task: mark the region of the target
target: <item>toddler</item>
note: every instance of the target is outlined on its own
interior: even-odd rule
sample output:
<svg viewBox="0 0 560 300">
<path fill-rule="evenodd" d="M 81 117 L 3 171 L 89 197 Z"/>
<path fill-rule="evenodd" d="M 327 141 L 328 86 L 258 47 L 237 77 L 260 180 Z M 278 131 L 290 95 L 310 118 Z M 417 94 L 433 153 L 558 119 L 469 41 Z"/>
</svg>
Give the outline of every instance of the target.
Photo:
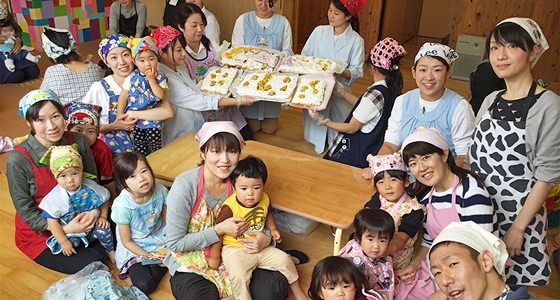
<svg viewBox="0 0 560 300">
<path fill-rule="evenodd" d="M 344 258 L 336 256 L 330 256 L 319 261 L 315 266 L 313 270 L 308 295 L 313 300 L 352 300 L 379 299 L 372 297 L 366 297 L 366 293 L 363 293 L 367 286 L 367 281 L 363 274 L 348 260 Z"/>
<path fill-rule="evenodd" d="M 58 184 L 45 196 L 39 206 L 43 211 L 41 215 L 47 219 L 48 229 L 52 232 L 52 236 L 47 239 L 47 245 L 54 255 L 61 253 L 67 257 L 78 253 L 74 248 L 79 246 L 82 241 L 87 248 L 91 239 L 97 239 L 105 249 L 111 261 L 115 260 L 115 253 L 113 249 L 113 239 L 108 218 L 108 207 L 109 191 L 89 178 L 95 178 L 94 175 L 84 172 L 82 159 L 78 151 L 78 144 L 62 146 L 51 146 L 39 162 L 48 165 Z M 100 209 L 100 214 L 91 232 L 73 233 L 65 234 L 61 223 L 67 224 L 80 213 Z"/>
<path fill-rule="evenodd" d="M 220 264 L 220 248 L 222 243 L 224 244 L 221 254 L 232 284 L 233 293 L 236 299 L 241 300 L 251 299 L 249 288 L 252 272 L 256 268 L 278 271 L 284 275 L 287 279 L 295 299 L 307 299 L 299 284 L 297 271 L 294 263 L 288 254 L 272 246 L 267 247 L 257 253 L 245 253 L 246 249 L 236 237 L 224 235 L 222 242 L 217 242 L 210 247 L 210 256 L 208 260 L 210 268 L 217 270 Z M 263 160 L 252 156 L 239 161 L 236 168 L 230 176 L 236 192 L 226 199 L 216 220 L 216 224 L 232 217 L 244 217 L 251 225 L 242 237 L 251 238 L 250 232 L 264 231 L 266 226 L 271 233 L 273 239 L 278 243 L 282 240 L 273 217 L 269 212 L 270 200 L 263 190 L 267 179 L 267 170 Z"/>
<path fill-rule="evenodd" d="M 15 72 L 16 68 L 16 64 L 21 63 L 26 60 L 32 63 L 37 64 L 41 56 L 39 55 L 35 56 L 25 50 L 21 50 L 18 54 L 11 53 L 14 46 L 16 39 L 16 32 L 13 24 L 11 20 L 7 20 L 1 25 L 0 32 L 0 52 L 4 53 L 0 57 L 4 62 L 6 69 L 10 72 Z"/>
<path fill-rule="evenodd" d="M 397 275 L 400 270 L 409 265 L 413 258 L 414 246 L 419 233 L 422 229 L 422 224 L 425 214 L 425 207 L 416 200 L 408 195 L 406 190 L 409 185 L 408 176 L 404 162 L 400 153 L 374 156 L 368 155 L 367 159 L 369 163 L 377 192 L 365 206 L 371 208 L 379 208 L 388 212 L 394 218 L 396 233 L 389 244 L 386 254 L 392 256 Z M 425 299 L 435 291 L 427 266 L 424 264 L 422 271 L 418 273 L 417 278 L 408 284 L 402 281 L 398 282 L 395 287 L 395 299 Z"/>
<path fill-rule="evenodd" d="M 162 105 L 165 100 L 166 103 L 165 93 L 168 88 L 167 77 L 163 74 L 157 72 L 158 56 L 158 51 L 154 40 L 149 36 L 141 38 L 131 38 L 127 47 L 131 49 L 134 63 L 138 68 L 133 71 L 125 80 L 122 86 L 123 88 L 118 98 L 117 113 L 117 119 L 128 111 L 149 110 Z M 133 150 L 141 153 L 146 156 L 161 148 L 162 144 L 161 130 L 161 120 L 166 119 L 162 117 L 160 121 L 148 120 L 139 119 L 133 132 L 134 140 Z"/>
<path fill-rule="evenodd" d="M 78 102 L 70 102 L 64 105 L 67 117 L 67 130 L 73 132 L 78 132 L 83 134 L 87 139 L 95 161 L 99 178 L 102 185 L 110 185 L 113 181 L 113 160 L 110 148 L 105 144 L 102 140 L 98 139 L 100 127 L 99 121 L 102 108 L 100 106 Z"/>
<path fill-rule="evenodd" d="M 117 225 L 117 241 L 116 264 L 120 271 L 119 278 L 124 279 L 129 276 L 133 285 L 137 287 L 147 295 L 154 291 L 160 281 L 167 271 L 166 267 L 162 265 L 161 261 L 165 255 L 165 242 L 164 229 L 165 223 L 167 190 L 163 185 L 155 183 L 153 172 L 146 158 L 142 154 L 134 152 L 124 152 L 115 159 L 115 180 L 122 189 L 121 193 L 114 201 L 112 207 L 111 218 Z"/>
<path fill-rule="evenodd" d="M 393 299 L 395 290 L 393 264 L 392 259 L 387 253 L 388 248 L 395 231 L 395 224 L 393 219 L 390 214 L 385 211 L 378 209 L 364 208 L 357 213 L 354 219 L 355 235 L 339 252 L 339 256 L 348 258 L 365 276 L 367 280 L 367 289 L 371 289 L 381 294 L 387 299 Z"/>
</svg>

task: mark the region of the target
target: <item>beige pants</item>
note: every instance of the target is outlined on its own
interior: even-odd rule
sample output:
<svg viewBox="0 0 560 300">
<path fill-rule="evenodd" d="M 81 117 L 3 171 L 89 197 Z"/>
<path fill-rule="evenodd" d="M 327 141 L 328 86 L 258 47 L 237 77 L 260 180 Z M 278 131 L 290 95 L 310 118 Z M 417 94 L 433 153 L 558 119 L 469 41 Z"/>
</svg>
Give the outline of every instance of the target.
<svg viewBox="0 0 560 300">
<path fill-rule="evenodd" d="M 290 284 L 296 281 L 299 277 L 295 266 L 290 256 L 281 250 L 270 246 L 255 254 L 248 254 L 243 252 L 244 248 L 230 245 L 225 245 L 222 250 L 222 258 L 232 284 L 232 289 L 236 300 L 247 300 L 251 299 L 249 286 L 253 270 L 257 268 L 281 272 Z"/>
</svg>

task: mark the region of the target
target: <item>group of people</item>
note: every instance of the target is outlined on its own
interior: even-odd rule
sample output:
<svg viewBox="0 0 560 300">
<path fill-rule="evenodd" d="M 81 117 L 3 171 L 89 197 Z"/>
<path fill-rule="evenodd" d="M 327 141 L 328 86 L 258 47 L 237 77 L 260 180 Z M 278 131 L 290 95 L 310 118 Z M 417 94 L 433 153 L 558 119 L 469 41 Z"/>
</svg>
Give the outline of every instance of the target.
<svg viewBox="0 0 560 300">
<path fill-rule="evenodd" d="M 169 270 L 173 295 L 179 299 L 218 299 L 232 296 L 238 299 L 284 299 L 290 289 L 297 299 L 331 299 L 342 295 L 348 299 L 443 299 L 457 296 L 507 299 L 527 293 L 526 286 L 548 284 L 551 271 L 546 246 L 546 210 L 543 202 L 554 184 L 560 183 L 560 131 L 554 126 L 560 114 L 560 96 L 535 84 L 530 70 L 549 45 L 537 23 L 525 18 L 505 19 L 490 31 L 486 44 L 489 61 L 496 75 L 504 80 L 506 89 L 488 95 L 476 117 L 468 101 L 444 86 L 458 56 L 450 46 L 426 42 L 416 54 L 411 72 L 418 88 L 402 94 L 403 81 L 399 62 L 408 52 L 395 40 L 388 37 L 375 44 L 364 62 L 374 81 L 360 98 L 353 96 L 348 86 L 363 74 L 364 40 L 359 36 L 357 16 L 365 0 L 332 0 L 328 12 L 329 24 L 316 27 L 301 53 L 345 61 L 348 68 L 336 75 L 337 83 L 325 111 L 303 110 L 304 137 L 321 153 L 329 146 L 324 158 L 364 169 L 364 178 L 372 179 L 377 191 L 354 219 L 355 234 L 338 256 L 322 259 L 315 267 L 309 292 L 304 292 L 291 256 L 273 246 L 282 240 L 269 209 L 271 200 L 263 191 L 268 174 L 265 164 L 255 156 L 239 160 L 245 141 L 259 130 L 272 135 L 277 129 L 281 106 L 250 97 L 223 97 L 197 92 L 196 83 L 210 67 L 218 65 L 219 26 L 214 15 L 207 11 L 201 1 L 166 1 L 165 25 L 146 34 L 129 20 L 145 20 L 145 7 L 141 2 L 118 0 L 111 7 L 111 34 L 100 42 L 98 53 L 107 71 L 79 55 L 70 31 L 46 27 L 42 36 L 43 49 L 54 64 L 47 69 L 41 87 L 21 98 L 19 109 L 31 131 L 25 140 L 15 147 L 8 160 L 8 185 L 16 210 L 16 247 L 40 265 L 65 273 L 75 273 L 93 261 L 114 260 L 123 279 L 130 275 L 132 284 L 148 295 Z M 274 1 L 255 0 L 255 10 L 237 18 L 232 38 L 233 45 L 250 45 L 292 52 L 291 28 L 287 19 L 273 11 Z M 188 131 L 195 131 L 202 160 L 201 165 L 178 176 L 170 190 L 156 182 L 146 156 Z M 455 265 L 477 265 L 469 270 L 459 279 Z M 413 247 L 421 234 L 421 248 Z"/>
</svg>

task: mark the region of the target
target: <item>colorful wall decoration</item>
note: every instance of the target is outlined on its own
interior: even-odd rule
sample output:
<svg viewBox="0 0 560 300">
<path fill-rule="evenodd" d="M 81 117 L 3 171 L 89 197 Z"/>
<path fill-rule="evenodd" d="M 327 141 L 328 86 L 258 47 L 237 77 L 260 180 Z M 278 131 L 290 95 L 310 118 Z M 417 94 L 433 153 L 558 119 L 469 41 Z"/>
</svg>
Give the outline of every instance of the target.
<svg viewBox="0 0 560 300">
<path fill-rule="evenodd" d="M 23 31 L 22 38 L 23 43 L 37 49 L 41 49 L 41 43 L 40 36 L 42 32 L 42 27 L 47 26 L 67 29 L 71 32 L 78 43 L 85 42 L 107 36 L 108 29 L 108 21 L 109 11 L 112 0 L 10 0 L 13 12 L 17 20 Z"/>
</svg>

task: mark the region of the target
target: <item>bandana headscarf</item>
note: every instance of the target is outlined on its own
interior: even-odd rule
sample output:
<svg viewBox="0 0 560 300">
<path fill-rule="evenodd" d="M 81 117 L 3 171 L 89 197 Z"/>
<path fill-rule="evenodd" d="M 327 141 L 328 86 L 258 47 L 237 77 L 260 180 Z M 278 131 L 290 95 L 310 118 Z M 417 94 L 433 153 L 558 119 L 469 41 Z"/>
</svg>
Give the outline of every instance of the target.
<svg viewBox="0 0 560 300">
<path fill-rule="evenodd" d="M 195 139 L 199 146 L 200 149 L 211 137 L 220 132 L 227 132 L 233 134 L 239 141 L 242 149 L 245 145 L 245 142 L 238 129 L 234 123 L 230 121 L 215 121 L 209 122 L 204 123 L 200 130 L 199 130 L 195 136 Z"/>
<path fill-rule="evenodd" d="M 60 103 L 58 96 L 53 92 L 49 90 L 45 89 L 39 89 L 37 90 L 32 90 L 22 97 L 19 103 L 19 115 L 25 117 L 27 110 L 34 104 L 38 102 L 46 100 Z"/>
<path fill-rule="evenodd" d="M 112 49 L 120 47 L 127 48 L 128 48 L 128 46 L 129 38 L 124 35 L 118 34 L 113 34 L 108 36 L 102 40 L 101 41 L 98 47 L 98 54 L 102 60 L 103 62 L 107 63 L 106 58 L 108 54 Z"/>
<path fill-rule="evenodd" d="M 379 173 L 384 171 L 391 170 L 406 171 L 406 167 L 403 161 L 403 159 L 399 152 L 387 155 L 380 155 L 374 156 L 369 154 L 366 159 L 369 163 L 373 177 L 374 176 Z"/>
<path fill-rule="evenodd" d="M 75 101 L 64 105 L 68 118 L 68 124 L 79 125 L 88 125 L 99 126 L 99 121 L 102 108 L 99 106 Z"/>
<path fill-rule="evenodd" d="M 83 171 L 83 164 L 82 159 L 79 153 L 78 147 L 77 143 L 72 145 L 56 146 L 51 146 L 48 150 L 43 156 L 40 160 L 40 164 L 49 165 L 51 171 L 55 178 L 58 178 L 59 174 L 63 171 L 69 168 L 75 168 Z M 82 172 L 85 178 L 95 178 L 95 176 L 88 173 Z"/>
<path fill-rule="evenodd" d="M 150 36 L 145 36 L 147 37 L 137 38 L 133 38 L 129 40 L 128 44 L 128 48 L 131 49 L 132 53 L 132 57 L 134 58 L 142 51 L 150 50 L 153 51 L 157 56 L 158 52 L 155 40 Z"/>
<path fill-rule="evenodd" d="M 44 27 L 44 31 L 41 36 L 42 42 L 42 47 L 45 52 L 49 58 L 54 59 L 64 55 L 68 55 L 70 52 L 75 50 L 75 41 L 72 35 L 68 30 L 64 29 L 60 29 L 48 27 Z M 61 47 L 56 44 L 48 39 L 48 38 L 44 33 L 48 31 L 52 31 L 57 33 L 55 34 L 60 34 L 68 36 L 69 40 L 68 47 L 66 48 Z"/>
<path fill-rule="evenodd" d="M 347 9 L 351 16 L 356 17 L 358 17 L 359 12 L 362 8 L 366 1 L 367 0 L 340 0 L 340 1 L 346 9 Z"/>
<path fill-rule="evenodd" d="M 0 20 L 3 20 L 7 18 L 9 12 L 7 6 L 5 2 L 0 1 Z"/>
<path fill-rule="evenodd" d="M 428 254 L 428 263 L 431 250 L 438 244 L 444 242 L 456 242 L 467 246 L 479 252 L 487 249 L 493 256 L 494 267 L 500 275 L 505 276 L 505 267 L 508 255 L 505 243 L 492 233 L 485 230 L 477 224 L 472 221 L 466 221 L 464 222 L 452 222 L 443 229 L 433 242 Z"/>
<path fill-rule="evenodd" d="M 397 57 L 403 56 L 407 54 L 407 53 L 403 46 L 401 45 L 395 40 L 389 37 L 387 37 L 375 45 L 370 52 L 370 59 L 373 65 L 382 69 L 391 71 L 399 69 L 397 64 L 393 64 L 393 60 Z"/>
<path fill-rule="evenodd" d="M 177 36 L 181 35 L 181 33 L 173 27 L 167 25 L 158 28 L 153 31 L 150 36 L 155 40 L 157 49 L 162 50 L 174 40 Z"/>
<path fill-rule="evenodd" d="M 545 51 L 549 49 L 549 45 L 541 29 L 537 23 L 533 19 L 528 18 L 513 17 L 515 18 L 509 18 L 504 20 L 497 24 L 497 26 L 507 22 L 515 23 L 524 29 L 529 35 L 535 44 L 540 45 L 539 50 L 534 59 L 531 63 L 531 69 L 536 64 L 538 60 Z"/>
<path fill-rule="evenodd" d="M 401 147 L 403 150 L 410 144 L 416 142 L 425 142 L 435 146 L 443 150 L 447 149 L 449 148 L 446 141 L 439 131 L 434 128 L 419 127 L 418 129 L 405 138 Z"/>
<path fill-rule="evenodd" d="M 459 58 L 458 54 L 451 48 L 443 44 L 427 42 L 422 45 L 415 57 L 414 64 L 421 58 L 426 56 L 439 57 L 443 59 L 450 65 Z"/>
</svg>

